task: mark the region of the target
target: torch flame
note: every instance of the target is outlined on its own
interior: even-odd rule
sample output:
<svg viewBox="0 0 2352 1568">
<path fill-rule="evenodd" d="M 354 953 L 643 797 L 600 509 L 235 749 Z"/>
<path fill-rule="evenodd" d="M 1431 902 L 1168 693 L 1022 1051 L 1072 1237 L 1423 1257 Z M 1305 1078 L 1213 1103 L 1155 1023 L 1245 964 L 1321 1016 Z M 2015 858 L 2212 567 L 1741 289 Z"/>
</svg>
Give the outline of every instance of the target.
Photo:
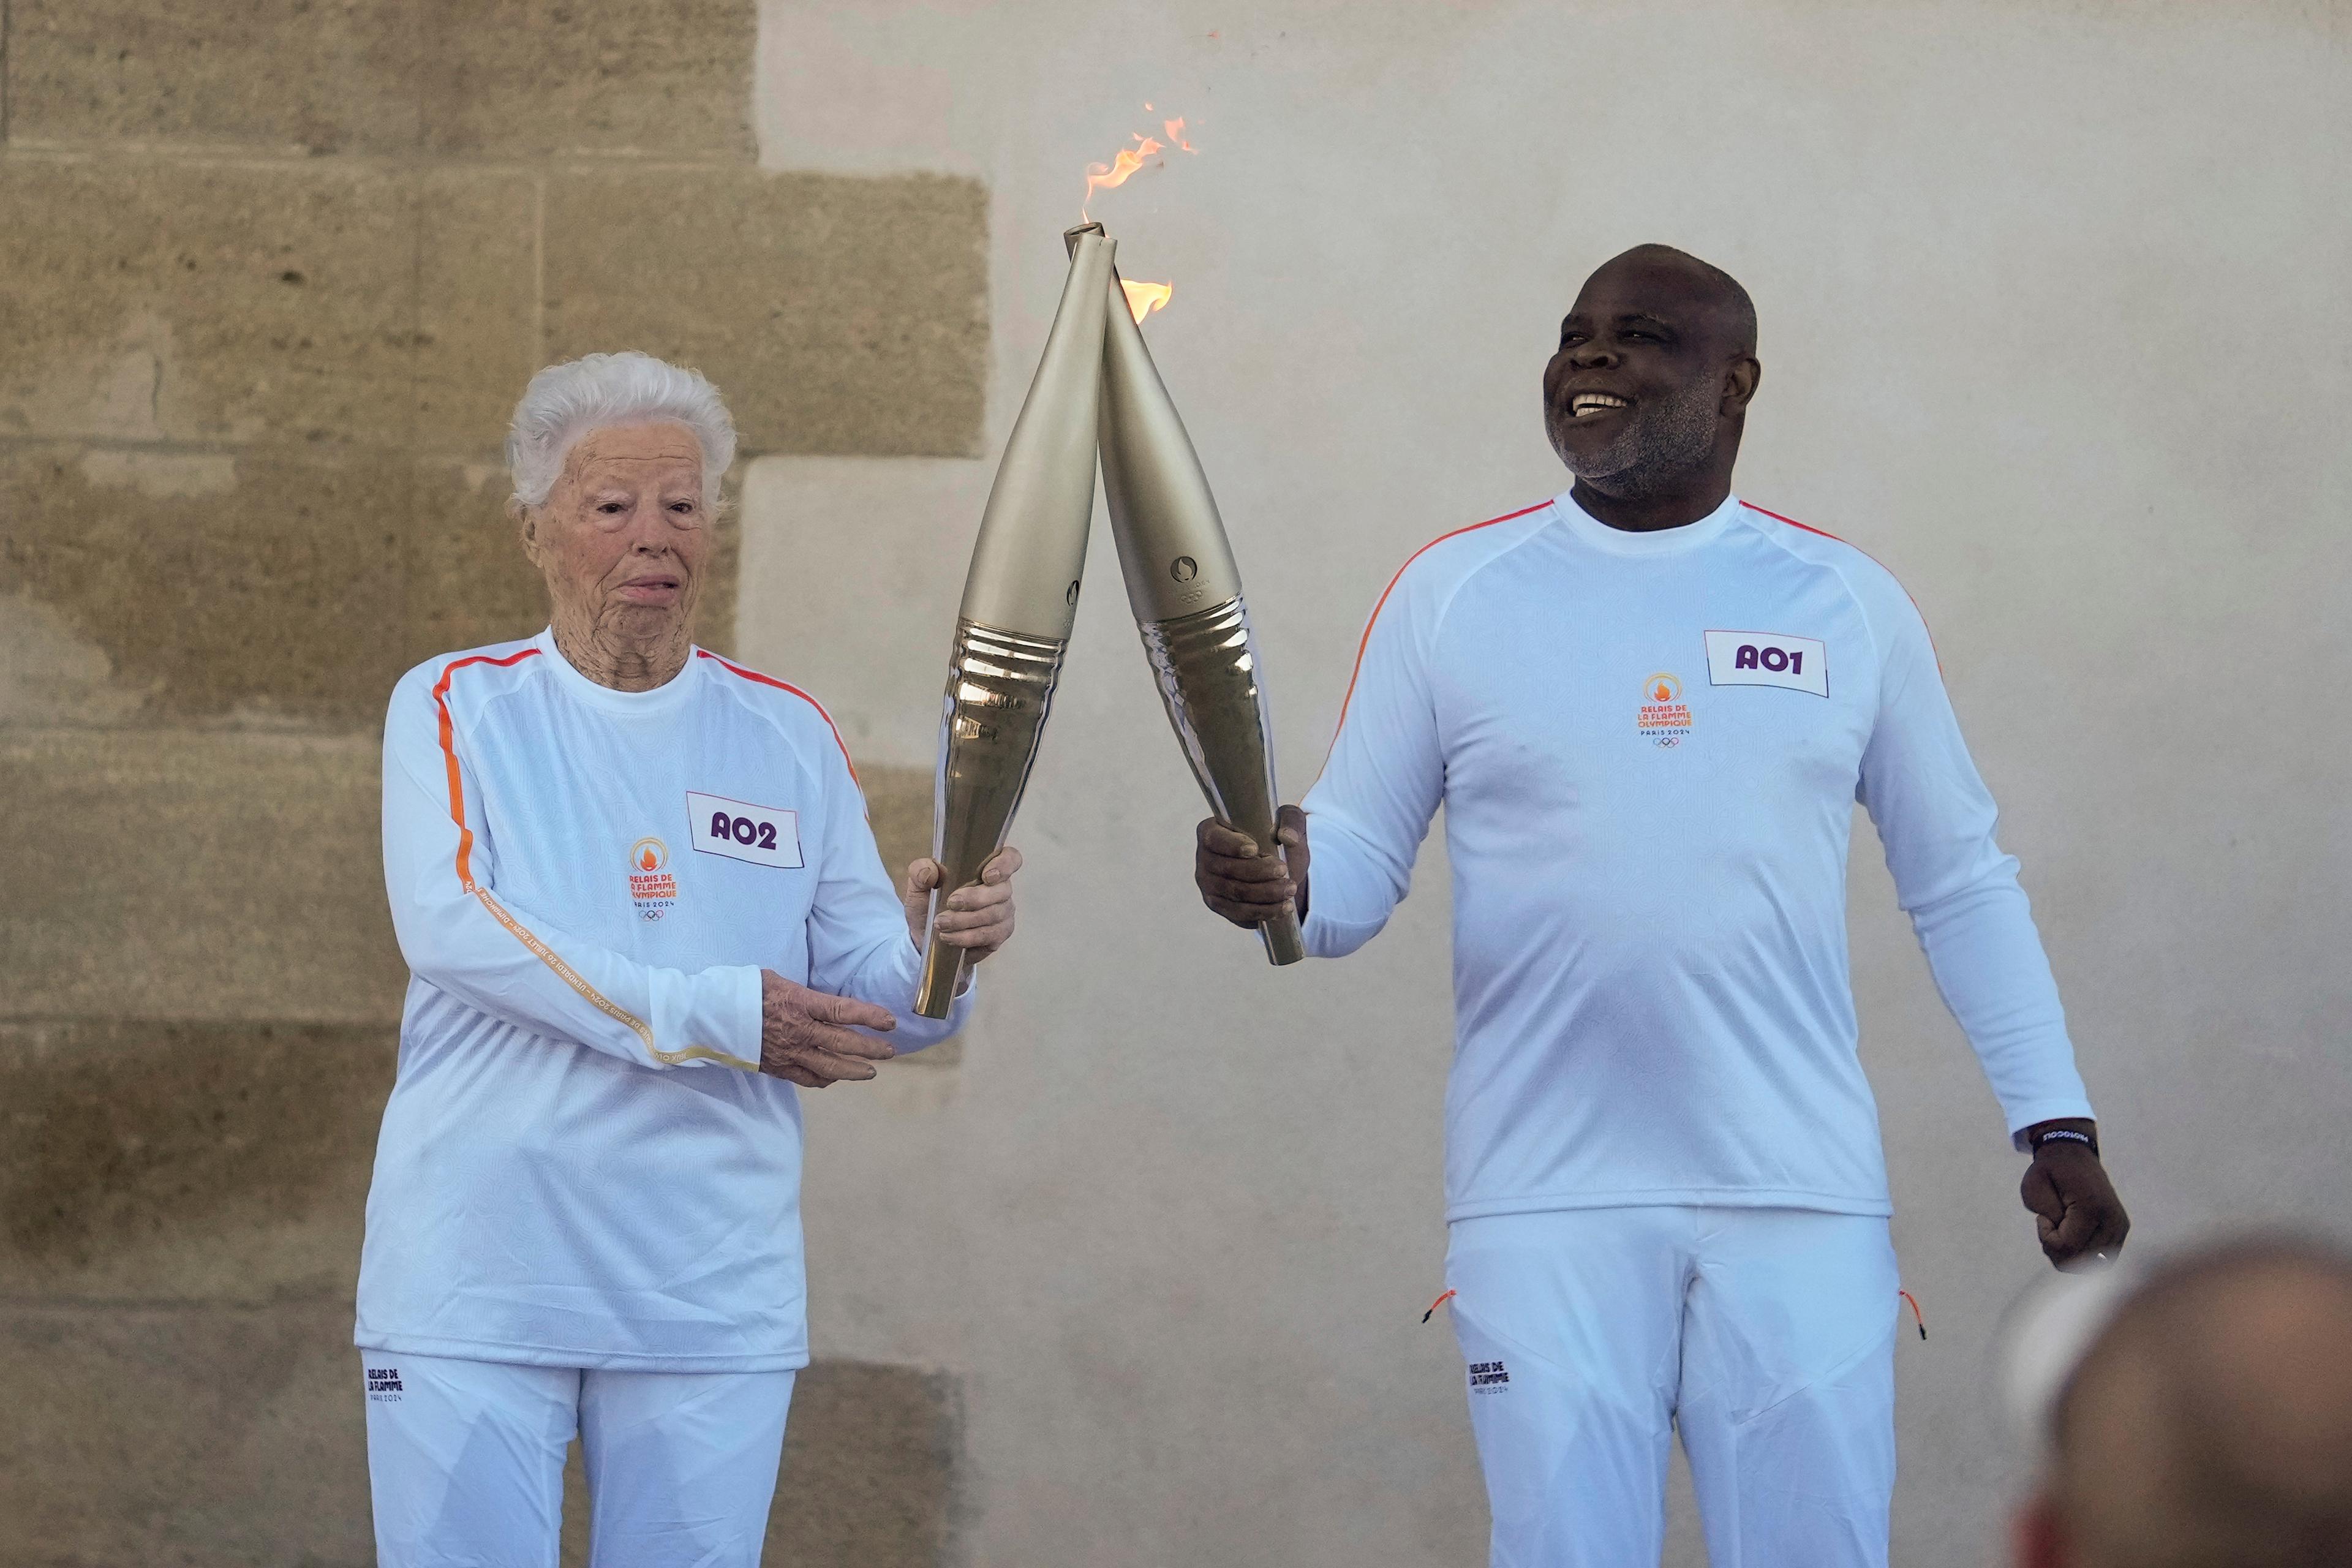
<svg viewBox="0 0 2352 1568">
<path fill-rule="evenodd" d="M 1120 281 L 1131 316 L 1139 325 L 1150 312 L 1166 306 L 1172 294 L 1172 282 L 1160 283 L 1138 281 L 1122 278 Z"/>
<path fill-rule="evenodd" d="M 1166 142 L 1142 132 L 1130 132 L 1133 146 L 1121 148 L 1109 164 L 1096 163 L 1087 165 L 1086 198 L 1082 205 L 1082 219 L 1088 218 L 1092 199 L 1098 190 L 1117 188 L 1146 165 L 1147 161 L 1171 149 L 1192 153 L 1197 151 L 1184 137 L 1186 121 L 1179 116 L 1162 121 Z M 1166 306 L 1172 296 L 1172 282 L 1156 283 L 1120 279 L 1130 316 L 1139 324 L 1150 312 Z M 1147 102 L 1143 108 L 1150 112 L 1153 106 Z"/>
<path fill-rule="evenodd" d="M 1193 153 L 1198 150 L 1184 139 L 1185 119 L 1179 117 L 1162 121 L 1165 141 L 1141 132 L 1130 132 L 1130 139 L 1136 145 L 1120 149 L 1110 163 L 1087 163 L 1086 196 L 1082 207 L 1082 219 L 1088 218 L 1091 202 L 1097 190 L 1118 187 L 1143 167 L 1148 160 L 1171 149 Z"/>
<path fill-rule="evenodd" d="M 1137 132 L 1134 138 L 1138 143 L 1136 147 L 1120 149 L 1111 164 L 1091 163 L 1087 165 L 1086 199 L 1082 206 L 1082 217 L 1087 216 L 1094 193 L 1098 189 L 1118 187 L 1141 167 L 1147 158 L 1163 150 L 1163 143 Z"/>
</svg>

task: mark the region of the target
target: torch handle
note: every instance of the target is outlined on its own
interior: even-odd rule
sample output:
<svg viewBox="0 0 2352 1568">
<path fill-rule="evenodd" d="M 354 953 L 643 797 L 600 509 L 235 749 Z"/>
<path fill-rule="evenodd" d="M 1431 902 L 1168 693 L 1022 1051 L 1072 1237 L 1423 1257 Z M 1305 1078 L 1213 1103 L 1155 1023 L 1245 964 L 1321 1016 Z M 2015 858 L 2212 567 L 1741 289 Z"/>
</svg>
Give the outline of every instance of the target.
<svg viewBox="0 0 2352 1568">
<path fill-rule="evenodd" d="M 964 950 L 933 938 L 926 946 L 915 1011 L 921 1016 L 937 1019 L 947 1017 L 958 984 L 966 971 Z"/>
<path fill-rule="evenodd" d="M 1297 963 L 1307 956 L 1299 918 L 1295 910 L 1286 910 L 1279 916 L 1260 925 L 1259 930 L 1270 963 L 1278 966 Z"/>
</svg>

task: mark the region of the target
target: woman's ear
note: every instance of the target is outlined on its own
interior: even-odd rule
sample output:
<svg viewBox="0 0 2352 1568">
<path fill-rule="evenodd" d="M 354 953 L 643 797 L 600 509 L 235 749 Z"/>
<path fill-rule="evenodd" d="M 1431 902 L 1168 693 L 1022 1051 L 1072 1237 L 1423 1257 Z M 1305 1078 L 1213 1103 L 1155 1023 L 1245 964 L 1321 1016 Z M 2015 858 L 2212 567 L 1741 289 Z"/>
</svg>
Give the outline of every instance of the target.
<svg viewBox="0 0 2352 1568">
<path fill-rule="evenodd" d="M 535 509 L 526 507 L 516 498 L 510 497 L 506 504 L 506 510 L 510 520 L 518 525 L 520 542 L 526 556 L 535 566 L 539 562 L 539 542 L 537 538 Z"/>
</svg>

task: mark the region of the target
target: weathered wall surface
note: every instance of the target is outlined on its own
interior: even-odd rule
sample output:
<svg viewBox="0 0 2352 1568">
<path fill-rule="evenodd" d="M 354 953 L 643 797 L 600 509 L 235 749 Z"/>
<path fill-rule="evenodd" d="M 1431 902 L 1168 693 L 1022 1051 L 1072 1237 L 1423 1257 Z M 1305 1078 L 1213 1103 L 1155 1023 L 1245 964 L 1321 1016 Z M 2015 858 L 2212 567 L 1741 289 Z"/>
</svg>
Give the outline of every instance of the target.
<svg viewBox="0 0 2352 1568">
<path fill-rule="evenodd" d="M 527 376 L 549 360 L 630 346 L 698 363 L 731 396 L 748 453 L 852 454 L 884 462 L 978 451 L 987 359 L 985 189 L 960 174 L 854 175 L 760 168 L 751 157 L 752 6 L 732 0 L 572 5 L 284 0 L 193 8 L 145 0 L 11 0 L 0 16 L 0 794 L 14 823 L 0 858 L 0 1565 L 372 1562 L 350 1300 L 362 1204 L 405 977 L 385 913 L 377 852 L 378 726 L 392 681 L 431 653 L 533 631 L 543 596 L 501 517 L 503 423 Z M 956 1387 L 932 1369 L 830 1359 L 800 1384 L 772 1547 L 778 1562 L 928 1564 L 945 1540 L 958 1442 Z M 899 859 L 927 833 L 928 773 L 881 767 L 868 781 Z M 703 641 L 732 648 L 736 539 L 729 526 Z M 953 1077 L 953 1047 L 910 1071 Z"/>
<path fill-rule="evenodd" d="M 1290 794 L 1318 767 L 1364 615 L 1396 565 L 1428 538 L 1562 487 L 1538 424 L 1538 377 L 1580 279 L 1624 246 L 1662 238 L 1720 261 L 1755 293 L 1767 371 L 1738 482 L 1757 501 L 1846 535 L 1890 563 L 1919 600 L 2043 924 L 2140 1242 L 2160 1244 L 2229 1217 L 2352 1214 L 2347 1058 L 2352 651 L 2341 630 L 2352 574 L 2352 451 L 2335 426 L 2347 393 L 2351 58 L 2342 5 L 1680 0 L 1671 4 L 896 4 L 764 0 L 759 126 L 769 165 L 978 174 L 992 189 L 995 344 L 987 451 L 1001 442 L 1043 343 L 1087 163 L 1175 113 L 1196 147 L 1097 199 L 1130 276 L 1175 279 L 1173 302 L 1145 328 L 1218 489 L 1260 626 Z M 1065 683 L 1017 837 L 1028 853 L 1020 938 L 993 963 L 958 1074 L 822 1097 L 810 1114 L 814 1331 L 827 1347 L 953 1368 L 966 1388 L 975 1564 L 1186 1563 L 1367 1568 L 1480 1561 L 1485 1516 L 1451 1336 L 1417 1320 L 1440 1286 L 1439 1098 L 1450 1037 L 1444 857 L 1425 850 L 1412 899 L 1370 952 L 1278 973 L 1198 909 L 1186 867 L 1198 798 L 1164 730 L 1101 531 Z M 1935 995 L 1864 825 L 1857 836 L 1852 942 L 1865 1040 L 1892 1155 L 1901 1258 L 1935 1336 L 1902 1344 L 1896 1563 L 1968 1568 L 1993 1559 L 2013 1460 L 1989 1417 L 1986 1350 L 1998 1312 L 2041 1266 L 1989 1094 Z M 940 658 L 991 463 L 774 457 L 746 476 L 742 646 L 827 697 L 862 757 L 927 761 Z M 1700 1561 L 1687 1513 L 1676 1513 L 1674 1562 Z"/>
</svg>

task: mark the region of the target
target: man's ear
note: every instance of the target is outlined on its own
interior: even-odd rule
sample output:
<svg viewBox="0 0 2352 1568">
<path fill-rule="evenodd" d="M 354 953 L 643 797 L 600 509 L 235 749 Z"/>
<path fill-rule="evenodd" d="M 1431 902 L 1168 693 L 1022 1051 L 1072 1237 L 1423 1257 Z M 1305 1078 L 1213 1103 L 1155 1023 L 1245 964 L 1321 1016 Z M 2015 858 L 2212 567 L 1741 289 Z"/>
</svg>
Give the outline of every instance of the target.
<svg viewBox="0 0 2352 1568">
<path fill-rule="evenodd" d="M 1726 415 L 1742 414 L 1760 386 L 1761 363 L 1751 355 L 1744 355 L 1733 362 L 1727 370 L 1720 412 Z"/>
</svg>

